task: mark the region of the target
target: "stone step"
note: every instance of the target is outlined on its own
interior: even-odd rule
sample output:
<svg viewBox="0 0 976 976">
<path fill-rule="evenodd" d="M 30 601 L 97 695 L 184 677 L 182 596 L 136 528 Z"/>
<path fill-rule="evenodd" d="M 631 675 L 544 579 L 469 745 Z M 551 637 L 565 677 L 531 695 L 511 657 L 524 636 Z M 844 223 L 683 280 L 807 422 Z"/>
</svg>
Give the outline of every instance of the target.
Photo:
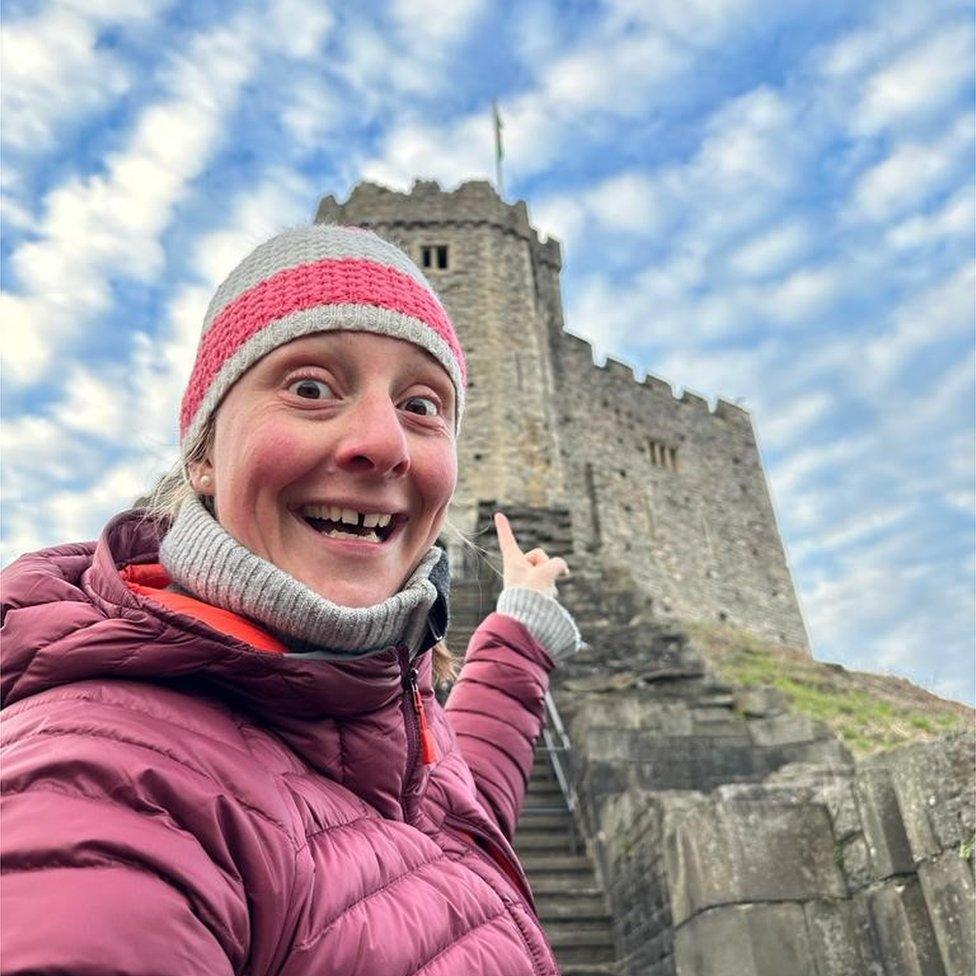
<svg viewBox="0 0 976 976">
<path fill-rule="evenodd" d="M 515 849 L 520 855 L 546 851 L 557 851 L 569 854 L 573 853 L 571 849 L 573 845 L 572 839 L 569 833 L 542 831 L 535 832 L 519 831 L 515 839 Z M 581 846 L 577 838 L 577 847 Z"/>
<path fill-rule="evenodd" d="M 612 964 L 615 960 L 615 950 L 613 944 L 609 945 L 585 945 L 553 947 L 556 958 L 563 976 L 567 973 L 567 966 L 574 964 Z"/>
<path fill-rule="evenodd" d="M 568 963 L 562 962 L 560 968 L 561 976 L 617 976 L 620 972 L 615 962 L 601 963 Z"/>
<path fill-rule="evenodd" d="M 521 859 L 523 867 L 530 878 L 540 878 L 555 875 L 582 875 L 593 881 L 593 867 L 589 857 L 585 855 L 555 854 L 530 854 Z"/>
<path fill-rule="evenodd" d="M 525 812 L 539 811 L 543 811 L 547 813 L 559 813 L 567 810 L 565 801 L 561 794 L 545 794 L 541 795 L 533 794 L 527 794 L 525 799 L 524 808 Z"/>
<path fill-rule="evenodd" d="M 555 951 L 565 947 L 588 946 L 597 947 L 602 945 L 613 949 L 614 941 L 612 926 L 609 920 L 589 921 L 567 919 L 546 924 L 546 932 Z"/>
<path fill-rule="evenodd" d="M 564 802 L 562 791 L 557 781 L 553 780 L 531 781 L 526 792 L 526 797 L 547 798 L 553 802 Z"/>
<path fill-rule="evenodd" d="M 576 898 L 598 897 L 602 899 L 602 892 L 592 875 L 554 874 L 541 876 L 529 877 L 530 884 L 534 897 L 554 896 Z"/>
<path fill-rule="evenodd" d="M 602 895 L 564 893 L 546 894 L 534 892 L 536 904 L 540 917 L 544 921 L 566 919 L 609 919 Z"/>
<path fill-rule="evenodd" d="M 534 830 L 569 831 L 573 819 L 567 810 L 555 813 L 541 813 L 534 810 L 524 810 L 520 820 L 517 833 L 523 830 Z"/>
</svg>

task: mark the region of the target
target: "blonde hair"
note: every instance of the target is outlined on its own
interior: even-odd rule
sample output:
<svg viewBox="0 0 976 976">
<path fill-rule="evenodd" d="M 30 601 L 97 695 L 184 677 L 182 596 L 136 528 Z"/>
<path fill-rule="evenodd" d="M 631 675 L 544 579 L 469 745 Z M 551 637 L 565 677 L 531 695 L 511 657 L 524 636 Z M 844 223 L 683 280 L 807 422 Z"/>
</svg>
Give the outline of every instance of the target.
<svg viewBox="0 0 976 976">
<path fill-rule="evenodd" d="M 184 501 L 196 493 L 190 477 L 190 464 L 203 462 L 209 458 L 213 448 L 215 427 L 212 415 L 196 434 L 190 437 L 182 444 L 179 457 L 172 467 L 157 483 L 147 496 L 144 507 L 146 517 L 156 519 L 168 524 L 175 519 Z"/>
<path fill-rule="evenodd" d="M 191 437 L 182 445 L 179 457 L 170 470 L 162 477 L 144 500 L 145 517 L 169 524 L 175 519 L 184 502 L 196 494 L 190 475 L 190 465 L 206 461 L 210 456 L 214 445 L 215 427 L 212 415 L 197 434 Z M 435 684 L 442 686 L 449 685 L 456 679 L 461 661 L 442 639 L 432 646 L 432 667 Z M 447 520 L 444 525 L 458 536 L 464 544 L 479 553 L 483 552 L 464 533 Z M 204 495 L 204 504 L 212 511 L 211 500 Z"/>
</svg>

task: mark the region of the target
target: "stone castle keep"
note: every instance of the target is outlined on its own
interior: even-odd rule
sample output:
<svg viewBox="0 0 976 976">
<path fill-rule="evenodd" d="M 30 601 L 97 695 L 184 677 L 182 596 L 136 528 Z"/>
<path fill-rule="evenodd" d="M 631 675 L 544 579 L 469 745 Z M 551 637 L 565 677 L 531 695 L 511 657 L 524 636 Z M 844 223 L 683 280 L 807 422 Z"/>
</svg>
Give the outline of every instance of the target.
<svg viewBox="0 0 976 976">
<path fill-rule="evenodd" d="M 422 266 L 454 319 L 469 362 L 469 402 L 459 443 L 460 479 L 451 519 L 491 557 L 478 556 L 448 532 L 440 541 L 452 551 L 451 648 L 461 652 L 500 589 L 490 514 L 499 507 L 509 515 L 520 543 L 565 556 L 574 573 L 558 588 L 587 645 L 553 672 L 548 718 L 515 842 L 564 976 L 970 976 L 976 969 L 973 851 L 976 813 L 971 712 L 958 733 L 879 752 L 857 762 L 827 725 L 799 711 L 789 694 L 766 683 L 734 684 L 719 677 L 707 643 L 709 627 L 777 641 L 785 658 L 843 679 L 843 669 L 813 662 L 748 413 L 720 398 L 715 409 L 688 391 L 677 399 L 666 382 L 650 375 L 640 384 L 629 367 L 610 359 L 598 368 L 589 344 L 565 331 L 560 295 L 560 245 L 534 232 L 524 203 L 506 204 L 487 182 L 468 182 L 451 193 L 419 180 L 406 195 L 364 182 L 341 204 L 328 195 L 314 219 L 368 227 L 404 248 Z M 946 706 L 930 695 L 924 707 Z"/>
<path fill-rule="evenodd" d="M 638 384 L 630 367 L 608 358 L 603 368 L 594 365 L 591 345 L 565 331 L 560 292 L 561 251 L 557 241 L 541 240 L 530 224 L 525 203 L 505 204 L 487 182 L 467 182 L 453 192 L 443 192 L 436 183 L 418 181 L 407 195 L 367 183 L 357 185 L 345 205 L 328 196 L 319 205 L 315 221 L 365 225 L 405 249 L 425 271 L 452 316 L 469 363 L 469 404 L 459 445 L 460 480 L 451 519 L 470 534 L 476 528 L 478 504 L 492 499 L 509 506 L 569 509 L 574 567 L 583 559 L 608 567 L 624 566 L 655 603 L 656 612 L 680 618 L 727 621 L 785 643 L 808 648 L 808 640 L 776 522 L 749 414 L 721 398 L 712 413 L 706 400 L 687 391 L 676 399 L 668 383 L 652 375 Z"/>
</svg>

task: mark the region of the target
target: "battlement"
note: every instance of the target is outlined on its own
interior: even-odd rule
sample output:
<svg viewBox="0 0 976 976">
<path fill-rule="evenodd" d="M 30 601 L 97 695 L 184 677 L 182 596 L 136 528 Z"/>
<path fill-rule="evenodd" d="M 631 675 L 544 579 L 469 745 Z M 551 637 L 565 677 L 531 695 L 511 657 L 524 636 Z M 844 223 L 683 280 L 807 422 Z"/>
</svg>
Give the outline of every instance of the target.
<svg viewBox="0 0 976 976">
<path fill-rule="evenodd" d="M 631 383 L 645 388 L 655 395 L 660 396 L 666 395 L 676 405 L 690 407 L 730 423 L 741 423 L 751 427 L 751 417 L 746 409 L 720 396 L 713 407 L 705 396 L 685 388 L 677 395 L 672 384 L 650 372 L 646 373 L 643 380 L 637 380 L 638 368 L 608 355 L 602 364 L 597 361 L 595 349 L 590 341 L 567 329 L 562 332 L 573 355 L 588 357 L 596 372 L 595 376 L 604 375 L 612 382 L 617 381 Z"/>
<path fill-rule="evenodd" d="M 501 198 L 492 184 L 486 180 L 472 180 L 462 183 L 453 190 L 444 190 L 437 181 L 417 179 L 406 194 L 368 181 L 356 184 L 345 203 L 339 203 L 333 195 L 326 195 L 320 200 L 313 223 L 343 223 L 371 227 L 411 227 L 441 224 L 455 227 L 481 225 L 492 226 L 523 239 L 529 243 L 536 259 L 559 270 L 561 266 L 561 249 L 558 241 L 550 238 L 542 239 L 530 223 L 527 206 L 523 199 L 510 204 Z"/>
</svg>

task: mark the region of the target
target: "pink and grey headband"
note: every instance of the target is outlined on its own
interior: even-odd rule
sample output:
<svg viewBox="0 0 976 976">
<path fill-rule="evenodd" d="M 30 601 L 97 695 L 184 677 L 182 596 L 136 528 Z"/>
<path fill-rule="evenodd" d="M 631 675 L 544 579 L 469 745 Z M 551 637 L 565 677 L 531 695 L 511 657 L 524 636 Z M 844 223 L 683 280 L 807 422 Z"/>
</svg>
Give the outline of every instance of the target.
<svg viewBox="0 0 976 976">
<path fill-rule="evenodd" d="M 219 287 L 208 308 L 193 370 L 182 400 L 180 430 L 183 443 L 200 432 L 232 385 L 258 360 L 281 345 L 312 333 L 339 330 L 366 331 L 405 340 L 421 347 L 443 366 L 453 382 L 456 400 L 455 430 L 460 426 L 466 382 L 466 362 L 450 318 L 420 270 L 402 251 L 365 229 L 332 225 L 314 225 L 285 231 L 253 250 Z"/>
</svg>

